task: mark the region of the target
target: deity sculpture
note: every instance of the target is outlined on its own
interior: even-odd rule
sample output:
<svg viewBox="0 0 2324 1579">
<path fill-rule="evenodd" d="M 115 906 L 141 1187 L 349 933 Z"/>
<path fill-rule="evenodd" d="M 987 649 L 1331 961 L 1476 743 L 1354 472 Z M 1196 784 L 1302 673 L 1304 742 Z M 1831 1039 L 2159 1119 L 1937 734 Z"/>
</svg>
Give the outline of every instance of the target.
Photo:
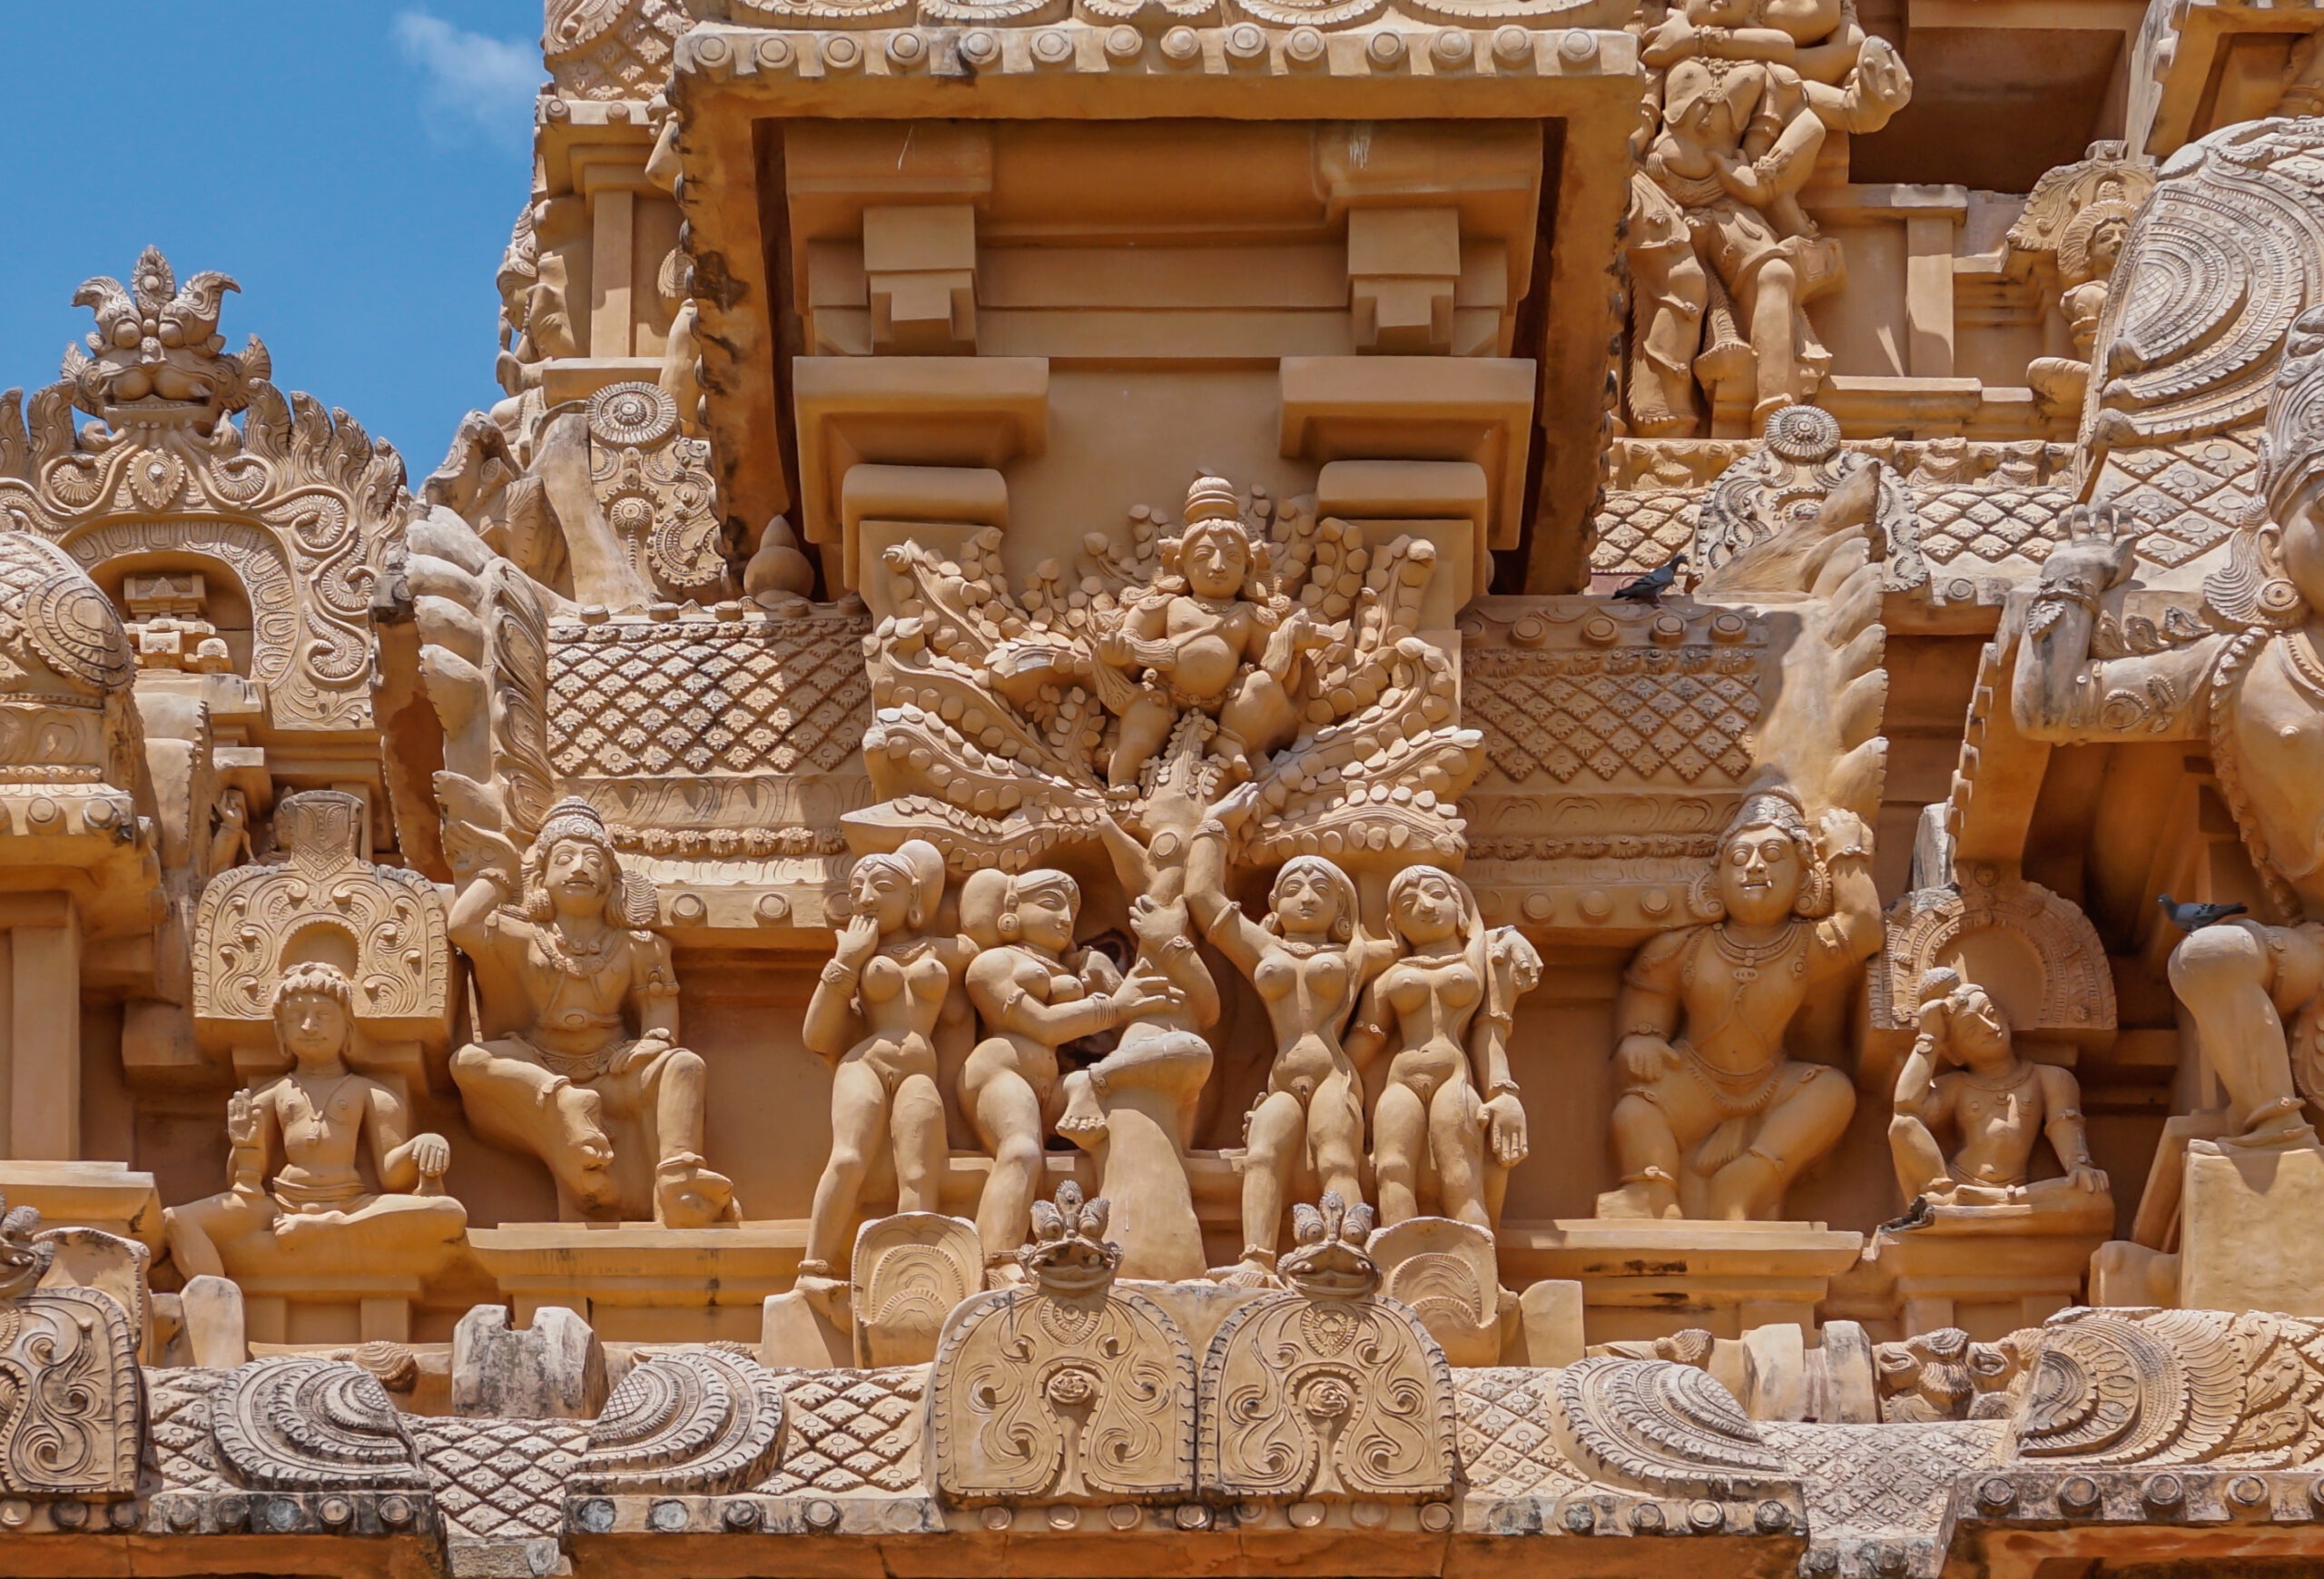
<svg viewBox="0 0 2324 1579">
<path fill-rule="evenodd" d="M 1538 982 L 1541 962 L 1536 951 L 1512 927 L 1486 929 L 1468 885 L 1441 867 L 1422 865 L 1405 868 L 1390 881 L 1385 900 L 1389 921 L 1403 951 L 1366 988 L 1346 1041 L 1347 1055 L 1371 1088 L 1373 1156 L 1383 1226 L 1404 1223 L 1433 1204 L 1436 1214 L 1491 1230 L 1498 1219 L 1508 1172 L 1528 1155 L 1526 1119 L 1507 1055 L 1516 998 Z M 1382 1071 L 1376 1060 L 1393 1039 L 1397 1046 Z"/>
<path fill-rule="evenodd" d="M 946 999 L 975 951 L 969 938 L 934 931 L 945 881 L 942 857 L 923 841 L 908 841 L 892 853 L 863 856 L 850 876 L 852 914 L 808 1003 L 802 1031 L 807 1048 L 835 1062 L 832 1100 L 832 1149 L 813 1198 L 799 1285 L 822 1298 L 843 1284 L 846 1241 L 873 1158 L 885 1139 L 893 1158 L 900 1212 L 934 1211 L 949 1150 L 935 1037 Z"/>
<path fill-rule="evenodd" d="M 2029 364 L 2028 379 L 2046 407 L 2063 416 L 2079 417 L 2086 390 L 2097 329 L 2111 291 L 2112 277 L 2136 209 L 2121 197 L 2109 197 L 2084 205 L 2068 223 L 2059 242 L 2056 256 L 2060 287 L 2059 304 L 2073 352 L 2071 358 L 2036 358 Z"/>
<path fill-rule="evenodd" d="M 184 1278 L 262 1276 L 291 1269 L 314 1272 L 392 1271 L 422 1274 L 437 1270 L 466 1233 L 467 1213 L 459 1201 L 442 1193 L 450 1149 L 440 1134 L 408 1134 L 405 1103 L 389 1086 L 351 1071 L 345 1061 L 353 1032 L 353 997 L 347 977 L 330 963 L 306 963 L 289 968 L 273 992 L 276 1036 L 293 1068 L 261 1085 L 235 1092 L 229 1101 L 230 1181 L 227 1190 L 164 1211 L 164 1234 L 174 1262 Z M 359 1170 L 359 1155 L 369 1155 L 378 1189 Z"/>
<path fill-rule="evenodd" d="M 960 923 L 980 950 L 967 968 L 967 989 L 987 1033 L 971 1051 L 960 1074 L 960 1100 L 994 1164 L 979 1201 L 978 1229 L 989 1272 L 1007 1273 L 1015 1267 L 1041 1179 L 1046 1136 L 1059 1113 L 1059 1047 L 1174 1008 L 1174 989 L 1145 973 L 1126 980 L 1103 953 L 1072 948 L 1080 893 L 1071 876 L 1046 868 L 1014 874 L 989 869 L 973 873 L 962 886 Z"/>
<path fill-rule="evenodd" d="M 1794 1015 L 1817 986 L 1859 966 L 1881 943 L 1881 910 L 1869 867 L 1869 831 L 1854 813 L 1834 809 L 1812 834 L 1801 806 L 1788 791 L 1776 788 L 1748 795 L 1720 842 L 1715 865 L 1696 883 L 1693 908 L 1716 919 L 1657 936 L 1632 959 L 1617 1002 L 1617 1061 L 1622 1087 L 1611 1120 L 1620 1187 L 1599 1198 L 1599 1216 L 1759 1220 L 1779 1217 L 1788 1185 L 1838 1140 L 1854 1111 L 1855 1090 L 1845 1071 L 1788 1057 L 1784 1036 Z"/>
<path fill-rule="evenodd" d="M 1806 301 L 1839 285 L 1845 266 L 1836 245 L 1823 238 L 1798 202 L 1829 130 L 1876 132 L 1908 100 L 1912 81 L 1893 47 L 1857 27 L 1852 7 L 1828 0 L 1688 0 L 1645 36 L 1640 55 L 1651 73 L 1642 177 L 1632 183 L 1630 250 L 1639 297 L 1631 408 L 1636 431 L 1650 437 L 1689 432 L 1694 422 L 1692 376 L 1718 381 L 1742 374 L 1726 348 L 1739 340 L 1749 351 L 1752 424 L 1811 395 L 1830 360 L 1805 316 Z M 1706 308 L 1733 322 L 1714 325 L 1704 348 Z"/>
<path fill-rule="evenodd" d="M 450 936 L 471 962 L 479 1002 L 478 1040 L 457 1051 L 451 1067 L 472 1126 L 487 1140 L 539 1157 L 556 1179 L 561 1213 L 568 1219 L 651 1219 L 666 1228 L 701 1228 L 740 1220 L 730 1180 L 707 1168 L 702 1151 L 706 1071 L 700 1055 L 677 1045 L 677 991 L 670 944 L 651 929 L 655 905 L 651 883 L 625 873 L 602 819 L 586 802 L 567 800 L 552 806 L 513 878 L 504 860 L 486 863 L 459 892 L 449 916 Z"/>
<path fill-rule="evenodd" d="M 1235 778 L 1248 777 L 1254 755 L 1261 757 L 1290 740 L 1296 719 L 1288 691 L 1301 654 L 1332 637 L 1302 609 L 1287 609 L 1264 587 L 1266 549 L 1251 538 L 1235 489 L 1222 479 L 1207 476 L 1196 480 L 1187 496 L 1183 533 L 1162 556 L 1167 573 L 1150 587 L 1125 598 L 1118 621 L 1098 637 L 1091 673 L 1099 700 L 1119 717 L 1118 733 L 1106 768 L 1110 786 L 1133 785 L 1186 713 L 1198 712 L 1217 722 L 1209 749 Z"/>
<path fill-rule="evenodd" d="M 1351 1203 L 1361 1203 L 1364 1129 L 1361 1081 L 1340 1036 L 1350 1012 L 1392 946 L 1364 936 L 1359 924 L 1357 889 L 1344 871 L 1321 856 L 1298 856 L 1285 864 L 1273 883 L 1265 923 L 1251 922 L 1224 890 L 1225 850 L 1229 834 L 1249 819 L 1257 804 L 1247 785 L 1228 796 L 1197 831 L 1187 855 L 1187 898 L 1206 936 L 1248 976 L 1266 1007 L 1276 1047 L 1265 1089 L 1246 1118 L 1242 1176 L 1244 1249 L 1239 1263 L 1220 1275 L 1238 1286 L 1267 1287 L 1275 1280 L 1280 1222 L 1289 1193 L 1313 1183 Z"/>
<path fill-rule="evenodd" d="M 1955 1206 L 2025 1205 L 2039 1209 L 2075 1211 L 2096 1205 L 2112 1222 L 2107 1176 L 2092 1163 L 2076 1078 L 2065 1068 L 2027 1061 L 2015 1051 L 2009 1020 L 1985 990 L 1942 966 L 1925 972 L 1920 985 L 1919 1033 L 1897 1081 L 1889 1138 L 1900 1189 L 1907 1203 Z M 2032 1180 L 2031 1169 L 2035 1147 L 2045 1135 L 2066 1172 L 2063 1178 Z M 1957 1131 L 1961 1145 L 1948 1161 L 1934 1130 L 1948 1125 Z"/>
<path fill-rule="evenodd" d="M 2027 736 L 2053 742 L 2194 740 L 2207 742 L 2223 796 L 2266 890 L 2267 904 L 2286 925 L 2243 915 L 2190 933 L 2170 955 L 2170 982 L 2192 1020 L 2202 1055 L 2229 1099 L 2227 1147 L 2261 1149 L 2317 1144 L 2304 1105 L 2324 1083 L 2324 834 L 2319 834 L 2319 767 L 2324 758 L 2324 309 L 2309 309 L 2291 326 L 2268 413 L 2259 504 L 2231 543 L 2228 564 L 2204 580 L 2204 600 L 2225 628 L 2132 652 L 2099 640 L 2103 596 L 2129 580 L 2136 563 L 2134 541 L 2118 534 L 2112 510 L 2077 508 L 2023 617 L 2013 689 L 2014 720 Z"/>
</svg>

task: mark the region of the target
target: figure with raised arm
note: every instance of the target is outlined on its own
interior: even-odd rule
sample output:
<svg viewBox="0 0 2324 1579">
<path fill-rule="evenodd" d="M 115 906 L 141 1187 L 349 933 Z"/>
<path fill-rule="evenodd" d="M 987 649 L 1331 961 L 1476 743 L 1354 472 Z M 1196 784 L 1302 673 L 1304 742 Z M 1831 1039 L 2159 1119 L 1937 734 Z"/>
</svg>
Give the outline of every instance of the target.
<svg viewBox="0 0 2324 1579">
<path fill-rule="evenodd" d="M 677 990 L 670 944 L 650 928 L 656 915 L 652 884 L 625 875 L 601 816 L 585 802 L 568 799 L 551 808 L 515 875 L 490 863 L 469 880 L 451 906 L 450 934 L 474 969 L 480 1007 L 478 1040 L 458 1050 L 451 1067 L 472 1127 L 487 1140 L 540 1157 L 556 1180 L 561 1214 L 570 1220 L 651 1220 L 668 1228 L 701 1228 L 739 1220 L 731 1181 L 708 1168 L 702 1153 L 706 1072 L 700 1055 L 678 1045 Z"/>
<path fill-rule="evenodd" d="M 293 1062 L 290 1071 L 233 1095 L 229 1101 L 230 1185 L 225 1191 L 166 1210 L 163 1227 L 172 1257 L 182 1276 L 268 1276 L 298 1271 L 430 1273 L 439 1268 L 466 1232 L 462 1203 L 442 1192 L 450 1149 L 440 1134 L 409 1134 L 404 1102 L 389 1086 L 352 1071 L 345 1062 L 353 1033 L 352 992 L 345 974 L 326 962 L 290 966 L 276 987 L 273 1006 L 276 1037 Z M 376 1190 L 359 1171 L 359 1158 L 368 1158 L 379 1182 Z"/>
</svg>

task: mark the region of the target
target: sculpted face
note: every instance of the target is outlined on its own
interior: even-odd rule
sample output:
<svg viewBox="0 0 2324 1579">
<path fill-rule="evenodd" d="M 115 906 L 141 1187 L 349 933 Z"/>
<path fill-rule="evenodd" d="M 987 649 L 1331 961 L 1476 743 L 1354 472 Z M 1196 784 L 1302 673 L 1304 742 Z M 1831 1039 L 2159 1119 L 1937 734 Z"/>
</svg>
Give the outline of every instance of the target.
<svg viewBox="0 0 2324 1579">
<path fill-rule="evenodd" d="M 1017 893 L 1014 908 L 1019 937 L 1027 943 L 1056 954 L 1072 945 L 1076 907 L 1072 896 L 1059 886 L 1047 885 Z"/>
<path fill-rule="evenodd" d="M 2280 552 L 2285 572 L 2311 608 L 2324 608 L 2324 473 L 2305 481 L 2280 523 Z"/>
<path fill-rule="evenodd" d="M 1328 937 L 1340 918 L 1341 896 L 1325 873 L 1311 867 L 1295 865 L 1287 868 L 1275 883 L 1270 902 L 1285 935 L 1306 937 Z"/>
<path fill-rule="evenodd" d="M 1443 942 L 1457 933 L 1462 913 L 1459 896 L 1443 878 L 1429 874 L 1405 886 L 1398 892 L 1395 921 L 1399 931 L 1413 944 L 1424 946 Z"/>
<path fill-rule="evenodd" d="M 1778 825 L 1761 824 L 1740 829 L 1728 840 L 1721 852 L 1718 883 L 1721 898 L 1730 918 L 1750 924 L 1772 924 L 1790 915 L 1805 876 L 1799 853 L 1791 837 Z"/>
<path fill-rule="evenodd" d="M 913 896 L 911 878 L 886 861 L 860 861 L 851 876 L 851 898 L 855 913 L 875 915 L 881 933 L 901 931 L 909 923 Z"/>
<path fill-rule="evenodd" d="M 1242 529 L 1227 522 L 1204 522 L 1188 530 L 1181 548 L 1181 568 L 1191 589 L 1201 597 L 1216 599 L 1231 598 L 1240 592 L 1246 577 L 1250 559 L 1249 545 Z"/>
<path fill-rule="evenodd" d="M 1966 990 L 1950 1015 L 1951 1049 L 1970 1068 L 1984 1069 L 2005 1062 L 2012 1053 L 2012 1035 L 2006 1018 L 1984 989 L 1973 987 Z"/>
<path fill-rule="evenodd" d="M 283 1048 L 300 1064 L 330 1062 L 341 1055 L 345 1048 L 349 1026 L 348 1012 L 336 997 L 325 992 L 299 992 L 286 994 L 274 1013 L 278 1033 Z"/>
<path fill-rule="evenodd" d="M 544 881 L 552 903 L 560 915 L 577 916 L 603 913 L 615 873 L 609 854 L 593 843 L 567 838 L 553 847 L 545 864 Z"/>
</svg>

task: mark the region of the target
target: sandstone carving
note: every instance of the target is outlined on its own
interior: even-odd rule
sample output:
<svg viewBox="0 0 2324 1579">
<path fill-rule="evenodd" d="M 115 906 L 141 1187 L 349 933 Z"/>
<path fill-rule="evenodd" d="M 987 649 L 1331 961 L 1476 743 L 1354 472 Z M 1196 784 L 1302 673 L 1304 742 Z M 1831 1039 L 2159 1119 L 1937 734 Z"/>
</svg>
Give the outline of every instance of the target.
<svg viewBox="0 0 2324 1579">
<path fill-rule="evenodd" d="M 1897 1081 L 1889 1138 L 1901 1192 L 1907 1200 L 1930 1205 L 2029 1207 L 2035 1215 L 2059 1214 L 2112 1224 L 2112 1202 L 2106 1175 L 2092 1162 L 2078 1084 L 2070 1070 L 2024 1061 L 2013 1046 L 2010 1021 L 1985 990 L 1940 967 L 1925 974 L 1919 990 L 1921 1034 Z M 2031 1168 L 2036 1143 L 2047 1138 L 2064 1177 L 2033 1180 Z M 1948 1158 L 1934 1130 L 1947 1125 L 1959 1135 L 1959 1146 Z"/>
<path fill-rule="evenodd" d="M 1799 203 L 1829 131 L 1876 132 L 1909 99 L 1912 80 L 1894 45 L 1864 33 L 1848 9 L 1829 5 L 1752 9 L 1715 0 L 1689 0 L 1644 37 L 1640 57 L 1652 69 L 1640 173 L 1632 177 L 1627 253 L 1634 291 L 1630 410 L 1635 431 L 1657 437 L 1691 433 L 1697 422 L 1696 382 L 1701 383 L 1716 413 L 1728 408 L 1755 425 L 1814 394 L 1831 359 L 1807 321 L 1806 303 L 1840 285 L 1846 267 L 1838 246 L 1822 233 Z"/>
<path fill-rule="evenodd" d="M 587 1447 L 566 1482 L 570 1496 L 615 1495 L 648 1492 L 704 1495 L 740 1490 L 760 1481 L 772 1468 L 783 1442 L 783 1391 L 773 1377 L 752 1360 L 714 1349 L 688 1348 L 642 1357 L 614 1389 L 589 1431 Z"/>
<path fill-rule="evenodd" d="M 657 913 L 649 888 L 624 870 L 599 816 L 583 802 L 553 806 L 520 863 L 510 850 L 468 882 L 452 906 L 448 930 L 477 973 L 482 1039 L 458 1050 L 451 1065 L 472 1120 L 486 1139 L 539 1156 L 556 1181 L 560 1207 L 566 1218 L 644 1219 L 677 1228 L 738 1220 L 731 1183 L 704 1164 L 701 1150 L 705 1070 L 698 1055 L 675 1044 L 677 991 L 668 942 L 648 929 Z"/>
<path fill-rule="evenodd" d="M 309 1274 L 389 1269 L 421 1278 L 441 1269 L 466 1231 L 467 1210 L 442 1189 L 451 1150 L 440 1134 L 411 1132 L 406 1101 L 392 1087 L 353 1071 L 347 1061 L 355 1026 L 352 984 L 336 966 L 321 962 L 292 965 L 281 975 L 271 996 L 275 1031 L 290 1072 L 232 1095 L 226 1110 L 231 1176 L 227 1190 L 165 1212 L 165 1230 L 173 1259 L 183 1276 L 266 1277 L 292 1268 Z M 359 1166 L 359 1156 L 368 1160 L 381 1188 L 371 1189 Z"/>
<path fill-rule="evenodd" d="M 987 1292 L 956 1308 L 948 1320 L 931 1377 L 930 1426 L 935 1484 L 946 1500 L 969 1505 L 1004 1499 L 1083 1501 L 1176 1497 L 1193 1492 L 1196 1411 L 1194 1355 L 1176 1319 L 1147 1295 L 1113 1285 L 1121 1250 L 1106 1240 L 1108 1202 L 1085 1200 L 1070 1182 L 1059 1188 L 1055 1203 L 1035 1203 L 1035 1239 L 1019 1253 L 1029 1287 Z"/>
<path fill-rule="evenodd" d="M 1843 447 L 1840 423 L 1813 405 L 1789 405 L 1767 414 L 1762 445 L 1755 453 L 1733 463 L 1714 480 L 1702 498 L 1689 559 L 1699 577 L 1710 577 L 1739 555 L 1818 517 L 1837 494 L 1844 501 L 1836 508 L 1866 513 L 1869 539 L 1889 585 L 1907 587 L 1925 581 L 1929 573 L 1921 553 L 1912 493 L 1895 471 L 1867 454 Z M 1862 470 L 1873 474 L 1842 495 L 1843 484 Z M 1857 497 L 1867 487 L 1872 492 L 1868 502 Z"/>
<path fill-rule="evenodd" d="M 55 1254 L 55 1244 L 35 1237 L 40 1213 L 27 1206 L 8 1209 L 0 1202 L 0 1369 L 6 1374 L 10 1406 L 0 1424 L 0 1492 L 9 1496 L 110 1498 L 135 1495 L 144 1429 L 145 1392 L 137 1360 L 138 1335 L 131 1324 L 135 1313 L 103 1293 L 86 1288 L 42 1286 Z"/>
<path fill-rule="evenodd" d="M 1232 1496 L 1421 1501 L 1450 1495 L 1455 1479 L 1453 1383 L 1444 1355 L 1408 1308 L 1379 1296 L 1380 1272 L 1361 1245 L 1372 1224 L 1369 1208 L 1348 1206 L 1328 1190 L 1320 1209 L 1302 1205 L 1295 1211 L 1297 1246 L 1282 1258 L 1281 1275 L 1290 1288 L 1236 1308 L 1223 1322 L 1203 1358 L 1201 1476 L 1205 1489 Z"/>
<path fill-rule="evenodd" d="M 419 1491 L 427 1485 L 409 1427 L 383 1389 L 369 1373 L 348 1362 L 301 1357 L 283 1357 L 252 1361 L 231 1373 L 212 1396 L 212 1420 L 222 1466 L 247 1486 L 300 1492 L 324 1490 Z"/>
</svg>

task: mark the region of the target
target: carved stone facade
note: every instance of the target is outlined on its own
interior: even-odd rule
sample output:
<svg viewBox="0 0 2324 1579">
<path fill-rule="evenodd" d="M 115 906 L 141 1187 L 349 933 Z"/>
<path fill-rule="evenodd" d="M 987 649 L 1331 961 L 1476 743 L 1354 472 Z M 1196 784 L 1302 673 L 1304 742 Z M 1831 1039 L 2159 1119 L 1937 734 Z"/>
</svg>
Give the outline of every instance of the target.
<svg viewBox="0 0 2324 1579">
<path fill-rule="evenodd" d="M 0 1573 L 424 1574 L 1772 1574 L 2071 1579 L 2308 1572 L 2324 1561 L 2324 29 L 2299 8 L 2159 0 L 2144 17 L 2014 0 L 1915 15 L 1819 0 L 547 0 L 533 180 L 499 266 L 501 400 L 462 419 L 429 477 L 222 332 L 231 279 L 143 256 L 78 291 L 94 326 L 46 389 L 0 395 Z"/>
</svg>

